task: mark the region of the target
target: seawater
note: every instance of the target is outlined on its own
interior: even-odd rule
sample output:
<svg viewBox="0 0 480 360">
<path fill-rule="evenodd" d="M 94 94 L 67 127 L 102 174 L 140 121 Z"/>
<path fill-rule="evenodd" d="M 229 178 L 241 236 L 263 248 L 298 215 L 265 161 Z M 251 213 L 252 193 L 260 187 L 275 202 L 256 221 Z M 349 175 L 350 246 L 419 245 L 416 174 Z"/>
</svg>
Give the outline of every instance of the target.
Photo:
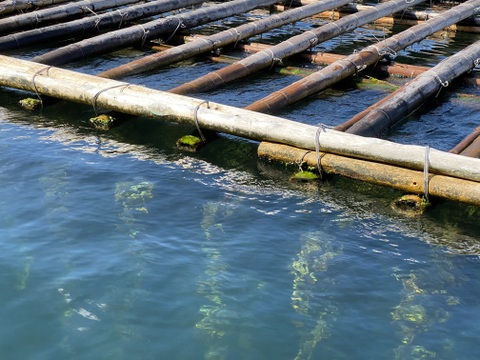
<svg viewBox="0 0 480 360">
<path fill-rule="evenodd" d="M 401 192 L 335 177 L 314 185 L 294 184 L 288 178 L 295 169 L 256 159 L 256 143 L 224 135 L 196 154 L 182 153 L 175 148 L 175 140 L 193 128 L 169 122 L 135 118 L 105 133 L 87 126 L 94 109 L 61 101 L 34 113 L 21 109 L 16 101 L 30 94 L 4 89 L 0 91 L 0 305 L 2 322 L 0 329 L 0 359 L 473 359 L 478 357 L 478 333 L 480 329 L 480 256 L 479 208 L 437 200 L 425 215 L 410 218 L 394 212 L 389 205 Z M 479 104 L 450 94 L 435 110 L 415 115 L 388 136 L 394 141 L 431 144 L 446 151 L 477 125 Z M 330 91 L 283 111 L 281 115 L 304 122 L 331 124 L 365 108 L 386 93 L 378 89 L 360 89 L 349 85 Z M 276 88 L 296 79 L 270 73 L 197 96 L 242 107 Z M 168 89 L 221 65 L 199 60 L 127 80 L 156 88 Z M 130 50 L 67 66 L 93 74 L 140 55 Z M 443 48 L 441 41 L 418 44 L 426 62 L 436 59 L 421 49 Z M 341 47 L 356 34 L 364 40 L 365 32 L 359 31 L 325 46 Z M 454 51 L 456 39 L 452 39 L 441 55 Z M 478 90 L 462 86 L 460 90 L 478 95 Z M 476 36 L 459 41 L 459 47 Z M 408 50 L 399 56 L 412 58 Z M 38 49 L 21 55 L 27 58 Z"/>
</svg>

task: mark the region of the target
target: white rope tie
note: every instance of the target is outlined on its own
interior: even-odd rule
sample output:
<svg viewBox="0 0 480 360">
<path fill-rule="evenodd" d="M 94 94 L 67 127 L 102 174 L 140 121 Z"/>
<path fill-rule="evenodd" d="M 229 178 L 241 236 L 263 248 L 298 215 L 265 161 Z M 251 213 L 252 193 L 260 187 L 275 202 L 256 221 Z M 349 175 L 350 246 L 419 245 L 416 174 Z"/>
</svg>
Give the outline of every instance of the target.
<svg viewBox="0 0 480 360">
<path fill-rule="evenodd" d="M 425 148 L 424 167 L 424 195 L 425 199 L 428 203 L 430 202 L 429 197 L 429 168 L 430 162 L 429 157 L 430 147 L 427 145 Z"/>
<path fill-rule="evenodd" d="M 210 108 L 209 103 L 210 102 L 206 100 L 204 101 L 203 101 L 196 106 L 194 110 L 194 120 L 197 130 L 198 131 L 203 143 L 207 142 L 206 141 L 206 139 L 201 130 L 199 125 L 198 118 L 198 111 L 201 106 L 202 105 L 206 103 L 208 109 Z"/>
<path fill-rule="evenodd" d="M 109 87 L 103 89 L 97 92 L 94 96 L 92 100 L 92 105 L 95 113 L 98 117 L 97 107 L 97 103 L 98 97 L 104 92 L 115 88 L 124 87 L 126 88 L 131 85 L 128 83 L 121 83 L 123 84 L 116 85 Z"/>
<path fill-rule="evenodd" d="M 315 138 L 315 145 L 316 157 L 317 167 L 321 181 L 324 177 L 324 172 L 323 168 L 321 164 L 321 160 L 326 153 L 323 153 L 320 157 L 320 137 L 322 132 L 326 132 L 326 127 L 324 124 L 320 124 L 316 131 Z"/>
<path fill-rule="evenodd" d="M 46 70 L 48 76 L 48 70 L 52 68 L 52 66 L 48 66 L 39 70 L 34 74 L 32 78 L 32 82 L 36 95 L 40 101 L 42 100 L 37 88 L 35 81 L 36 76 L 37 76 L 42 72 Z"/>
</svg>

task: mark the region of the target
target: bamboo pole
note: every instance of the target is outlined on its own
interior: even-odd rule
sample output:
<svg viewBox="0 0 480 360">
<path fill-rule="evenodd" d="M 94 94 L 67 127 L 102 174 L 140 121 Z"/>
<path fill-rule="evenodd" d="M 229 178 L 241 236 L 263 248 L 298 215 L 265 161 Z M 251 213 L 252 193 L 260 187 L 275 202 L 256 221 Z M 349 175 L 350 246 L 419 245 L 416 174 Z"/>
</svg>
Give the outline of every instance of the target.
<svg viewBox="0 0 480 360">
<path fill-rule="evenodd" d="M 354 74 L 379 61 L 383 56 L 400 50 L 416 42 L 421 40 L 446 26 L 459 22 L 461 20 L 480 12 L 480 0 L 468 0 L 464 4 L 458 5 L 447 11 L 441 16 L 436 17 L 413 27 L 375 44 L 367 47 L 362 50 L 334 63 L 311 75 L 293 84 L 271 94 L 266 97 L 255 102 L 246 107 L 247 109 L 260 112 L 270 112 L 298 101 L 325 89 L 335 83 Z"/>
<path fill-rule="evenodd" d="M 413 78 L 430 69 L 429 67 L 398 63 L 386 63 L 380 62 L 375 64 L 374 71 L 376 72 L 403 77 Z M 337 54 L 315 51 L 305 51 L 299 54 L 300 57 L 314 64 L 328 65 L 333 63 L 338 60 L 344 59 L 347 56 Z M 235 48 L 244 51 L 255 53 L 269 49 L 271 45 L 260 43 L 238 43 Z M 461 80 L 467 84 L 480 86 L 480 76 L 473 74 L 468 75 Z M 167 51 L 173 47 L 166 45 L 154 45 L 151 50 L 160 51 Z M 191 35 L 180 37 L 185 41 L 194 41 L 203 35 Z M 229 63 L 233 63 L 240 60 L 236 59 L 228 62 Z M 309 75 L 314 71 L 308 71 Z M 177 37 L 176 40 L 181 38 Z"/>
<path fill-rule="evenodd" d="M 446 87 L 455 79 L 475 66 L 480 62 L 480 41 L 477 42 L 441 62 L 436 66 L 420 75 L 410 82 L 390 95 L 388 99 L 380 104 L 374 104 L 369 112 L 346 130 L 347 132 L 365 136 L 372 136 L 379 137 L 398 122 L 420 107 L 423 104 L 440 91 L 442 87 Z"/>
<path fill-rule="evenodd" d="M 473 132 L 466 137 L 459 143 L 453 148 L 448 152 L 458 154 L 462 153 L 465 149 L 471 145 L 476 138 L 480 136 L 480 127 L 477 127 Z"/>
<path fill-rule="evenodd" d="M 0 51 L 13 49 L 35 44 L 64 39 L 76 36 L 84 36 L 90 33 L 97 32 L 115 26 L 119 27 L 133 20 L 181 8 L 199 4 L 204 2 L 204 0 L 157 0 L 142 4 L 130 6 L 117 11 L 113 11 L 68 22 L 30 30 L 12 34 L 0 37 Z"/>
<path fill-rule="evenodd" d="M 320 153 L 322 170 L 329 174 L 335 174 L 379 185 L 386 186 L 400 190 L 410 194 L 424 194 L 424 173 L 422 172 L 389 165 L 326 153 Z M 439 175 L 429 175 L 428 192 L 430 196 L 467 203 L 480 206 L 480 183 L 472 181 Z M 303 163 L 309 167 L 317 167 L 317 155 L 313 152 L 306 152 L 306 150 L 274 143 L 261 142 L 257 151 L 259 157 L 286 163 L 296 164 Z"/>
<path fill-rule="evenodd" d="M 271 47 L 267 50 L 256 53 L 236 63 L 205 75 L 201 77 L 170 90 L 175 93 L 182 94 L 204 91 L 211 89 L 269 67 L 273 66 L 282 59 L 299 53 L 310 48 L 322 42 L 375 20 L 385 15 L 425 1 L 426 0 L 393 0 L 386 3 L 381 4 L 372 9 L 362 12 L 362 15 L 354 14 L 312 30 L 307 31 L 277 45 Z"/>
<path fill-rule="evenodd" d="M 45 9 L 0 19 L 0 34 L 5 34 L 9 32 L 21 30 L 27 28 L 37 27 L 46 23 L 82 15 L 102 10 L 139 2 L 141 0 L 96 0 L 98 1 L 85 0 Z"/>
<path fill-rule="evenodd" d="M 407 19 L 406 24 L 411 23 L 415 24 L 415 25 L 422 21 L 425 21 L 442 14 L 440 12 L 434 11 L 431 8 L 427 10 L 408 10 L 392 14 L 391 17 L 379 19 L 379 23 L 398 24 L 405 24 L 403 21 Z M 365 5 L 354 3 L 350 3 L 350 4 L 343 6 L 336 11 L 326 11 L 317 15 L 320 17 L 329 19 L 340 18 L 342 14 L 349 14 L 358 12 L 373 7 L 370 5 Z M 461 21 L 460 24 L 464 24 L 465 27 L 469 27 L 469 25 L 478 26 L 480 25 L 480 19 L 473 16 Z M 410 22 L 408 20 L 415 20 Z"/>
<path fill-rule="evenodd" d="M 0 4 L 0 15 L 4 15 L 12 13 L 12 12 L 29 10 L 33 8 L 48 6 L 61 3 L 67 2 L 70 0 L 9 0 L 7 1 L 2 1 Z"/>
<path fill-rule="evenodd" d="M 403 77 L 413 78 L 430 69 L 429 67 L 392 62 L 393 63 L 383 63 L 379 62 L 374 65 L 374 70 L 381 73 Z M 315 51 L 306 51 L 299 54 L 302 58 L 307 60 L 314 64 L 329 65 L 339 60 L 347 58 L 346 56 L 337 54 Z M 237 48 L 248 52 L 255 53 L 270 48 L 270 45 L 258 43 L 252 43 L 248 44 L 238 44 Z M 464 77 L 462 80 L 467 84 L 480 86 L 480 77 L 474 74 Z M 185 37 L 188 41 L 189 36 Z M 155 50 L 155 46 L 152 48 Z"/>
<path fill-rule="evenodd" d="M 44 95 L 91 105 L 95 108 L 103 108 L 133 115 L 190 124 L 213 131 L 227 133 L 254 140 L 275 142 L 315 151 L 317 146 L 321 151 L 419 170 L 424 169 L 425 157 L 425 148 L 421 146 L 397 144 L 381 139 L 363 137 L 254 112 L 183 96 L 118 81 L 75 72 L 28 61 L 0 55 L 0 85 L 35 92 Z M 480 160 L 432 149 L 429 153 L 429 172 L 480 182 Z"/>
<path fill-rule="evenodd" d="M 466 149 L 461 152 L 461 155 L 477 158 L 480 158 L 480 136 L 477 136 L 477 137 Z"/>
<path fill-rule="evenodd" d="M 170 16 L 127 28 L 113 31 L 63 47 L 34 58 L 33 61 L 52 65 L 59 65 L 85 58 L 91 56 L 108 52 L 134 45 L 139 45 L 143 46 L 144 42 L 167 34 L 172 35 L 181 28 L 190 28 L 204 24 L 237 14 L 245 12 L 257 7 L 271 5 L 279 1 L 277 0 L 234 0 L 229 2 L 202 8 L 184 13 Z"/>
<path fill-rule="evenodd" d="M 277 14 L 230 29 L 221 32 L 210 36 L 202 37 L 196 39 L 192 41 L 165 51 L 147 56 L 104 72 L 98 75 L 107 78 L 119 78 L 145 72 L 180 61 L 184 60 L 193 56 L 225 46 L 281 26 L 313 15 L 331 7 L 347 3 L 352 0 L 326 0 L 313 4 L 300 7 Z"/>
</svg>

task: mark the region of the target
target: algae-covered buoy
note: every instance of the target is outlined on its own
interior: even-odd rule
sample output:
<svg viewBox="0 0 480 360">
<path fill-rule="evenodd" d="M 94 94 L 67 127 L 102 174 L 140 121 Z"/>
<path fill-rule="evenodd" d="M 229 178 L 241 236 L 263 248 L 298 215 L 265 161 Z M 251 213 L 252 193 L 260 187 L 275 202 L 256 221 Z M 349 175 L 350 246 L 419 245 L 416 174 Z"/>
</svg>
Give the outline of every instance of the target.
<svg viewBox="0 0 480 360">
<path fill-rule="evenodd" d="M 20 99 L 19 103 L 22 107 L 28 110 L 35 110 L 41 107 L 42 106 L 42 102 L 40 99 L 30 98 L 26 98 L 21 100 Z"/>
<path fill-rule="evenodd" d="M 177 147 L 181 150 L 191 152 L 196 152 L 204 145 L 204 141 L 199 137 L 194 135 L 185 135 L 178 139 L 176 143 Z"/>
<path fill-rule="evenodd" d="M 299 171 L 290 177 L 290 181 L 299 182 L 311 182 L 320 179 L 320 177 L 317 173 L 310 171 Z"/>
<path fill-rule="evenodd" d="M 112 116 L 104 114 L 102 114 L 95 117 L 89 119 L 89 123 L 93 125 L 96 129 L 103 130 L 108 130 L 112 127 L 115 122 L 115 118 Z"/>
<path fill-rule="evenodd" d="M 414 216 L 419 215 L 424 213 L 429 205 L 429 203 L 423 198 L 417 195 L 405 195 L 392 202 L 391 206 L 393 210 L 404 215 L 410 216 Z"/>
</svg>

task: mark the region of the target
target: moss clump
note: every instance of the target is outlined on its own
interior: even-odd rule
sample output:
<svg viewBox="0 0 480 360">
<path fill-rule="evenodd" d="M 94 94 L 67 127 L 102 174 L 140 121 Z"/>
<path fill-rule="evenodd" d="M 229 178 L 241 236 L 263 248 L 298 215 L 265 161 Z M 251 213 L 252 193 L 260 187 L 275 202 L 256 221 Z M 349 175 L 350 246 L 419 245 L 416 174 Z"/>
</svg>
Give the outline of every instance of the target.
<svg viewBox="0 0 480 360">
<path fill-rule="evenodd" d="M 103 130 L 109 130 L 113 125 L 115 121 L 115 118 L 109 115 L 103 114 L 102 114 L 95 117 L 89 119 L 89 123 L 93 125 L 96 129 Z"/>
<path fill-rule="evenodd" d="M 424 307 L 420 305 L 412 304 L 407 304 L 405 305 L 401 305 L 397 306 L 395 310 L 392 314 L 392 318 L 397 321 L 407 321 L 412 323 L 419 324 L 423 323 L 427 320 L 426 317 L 426 312 Z"/>
<path fill-rule="evenodd" d="M 393 202 L 391 206 L 396 211 L 402 214 L 409 216 L 414 216 L 419 215 L 425 212 L 429 204 L 425 199 L 420 197 L 417 195 L 404 195 Z"/>
<path fill-rule="evenodd" d="M 204 143 L 200 137 L 193 135 L 186 135 L 177 140 L 176 144 L 179 149 L 184 151 L 193 152 L 197 152 L 204 144 Z"/>
<path fill-rule="evenodd" d="M 299 182 L 307 182 L 316 181 L 320 178 L 318 174 L 314 172 L 310 171 L 299 171 L 290 177 L 291 182 L 292 181 Z"/>
<path fill-rule="evenodd" d="M 35 110 L 41 107 L 42 105 L 42 101 L 39 99 L 30 98 L 26 98 L 21 100 L 20 99 L 19 103 L 22 107 L 28 110 Z"/>
</svg>

